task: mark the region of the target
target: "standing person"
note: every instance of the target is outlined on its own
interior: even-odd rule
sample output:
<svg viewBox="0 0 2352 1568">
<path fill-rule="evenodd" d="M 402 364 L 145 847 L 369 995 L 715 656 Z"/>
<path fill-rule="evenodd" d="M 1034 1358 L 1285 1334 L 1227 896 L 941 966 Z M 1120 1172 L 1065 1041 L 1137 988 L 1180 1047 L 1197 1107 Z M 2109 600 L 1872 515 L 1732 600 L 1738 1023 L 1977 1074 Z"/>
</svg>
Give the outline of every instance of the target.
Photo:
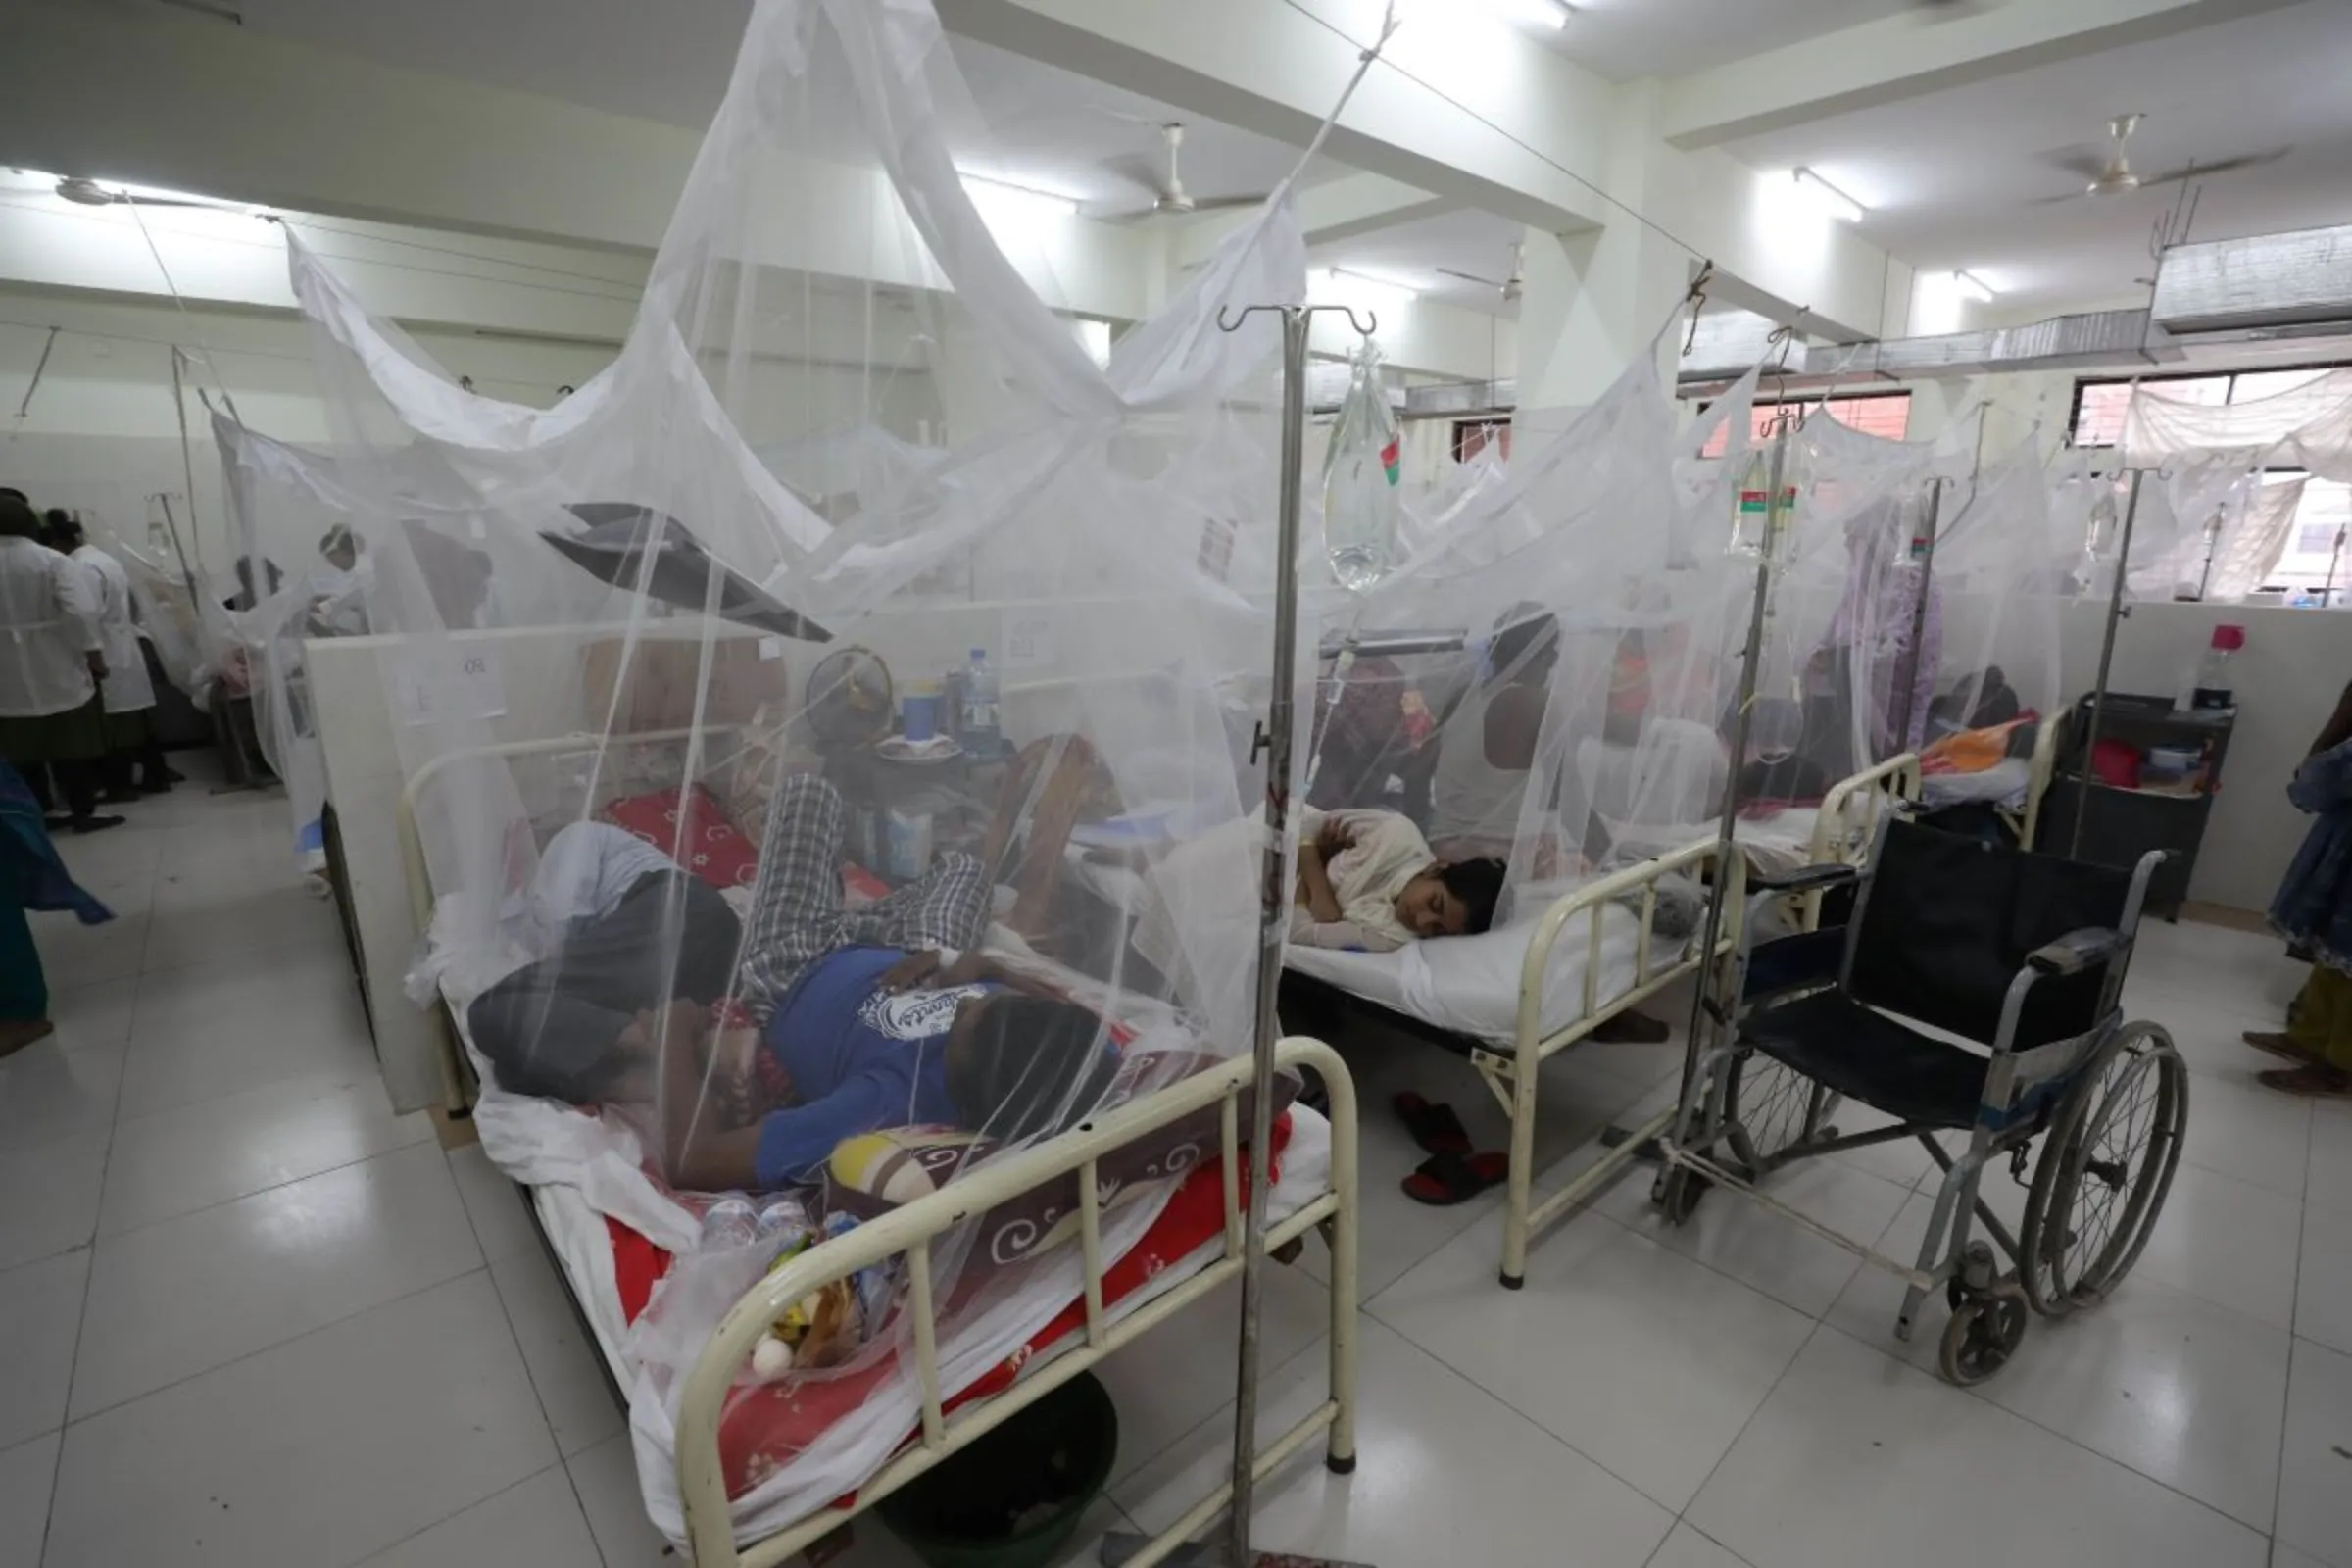
<svg viewBox="0 0 2352 1568">
<path fill-rule="evenodd" d="M 104 707 L 97 682 L 109 673 L 99 622 L 99 608 L 84 568 L 40 542 L 40 521 L 27 503 L 13 496 L 0 496 L 0 757 L 22 770 L 49 766 L 70 810 L 63 824 L 84 834 L 122 824 L 123 817 L 96 813 L 100 767 L 106 749 Z"/>
<path fill-rule="evenodd" d="M 135 618 L 128 575 L 117 558 L 90 543 L 80 522 L 60 509 L 46 514 L 50 545 L 87 569 L 98 595 L 100 631 L 108 673 L 100 682 L 108 747 L 107 792 L 101 799 L 110 802 L 133 800 L 141 793 L 163 793 L 169 789 L 168 771 L 149 717 L 157 701 Z"/>
<path fill-rule="evenodd" d="M 52 1033 L 45 977 L 26 914 L 27 909 L 71 910 L 85 924 L 101 923 L 114 917 L 106 906 L 75 884 L 58 857 L 46 829 L 43 810 L 27 785 L 6 761 L 0 760 L 0 1059 Z"/>
<path fill-rule="evenodd" d="M 2309 954 L 2313 968 L 2290 1010 L 2285 1032 L 2246 1032 L 2245 1043 L 2294 1064 L 2259 1073 L 2259 1081 L 2268 1088 L 2304 1097 L 2352 1097 L 2352 685 L 2348 685 L 2287 788 L 2289 802 L 2315 818 L 2270 907 L 2270 922 L 2294 947 Z"/>
<path fill-rule="evenodd" d="M 1827 685 L 1838 710 L 1850 714 L 1851 744 L 1866 748 L 1871 755 L 1849 760 L 1864 766 L 1922 747 L 1938 673 L 1941 649 L 1941 592 L 1912 553 L 1909 514 L 1901 503 L 1889 500 L 1868 504 L 1844 525 L 1849 564 L 1840 598 L 1810 669 L 1809 691 Z M 1834 777 L 1857 770 L 1817 757 Z"/>
</svg>

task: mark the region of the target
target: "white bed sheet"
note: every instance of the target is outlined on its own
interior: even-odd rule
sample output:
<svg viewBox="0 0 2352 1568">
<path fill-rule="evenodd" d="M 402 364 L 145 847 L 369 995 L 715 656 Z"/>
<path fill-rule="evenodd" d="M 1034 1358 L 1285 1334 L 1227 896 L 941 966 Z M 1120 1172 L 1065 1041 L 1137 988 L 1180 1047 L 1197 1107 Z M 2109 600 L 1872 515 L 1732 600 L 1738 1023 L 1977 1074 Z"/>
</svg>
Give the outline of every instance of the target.
<svg viewBox="0 0 2352 1568">
<path fill-rule="evenodd" d="M 2024 802 L 2032 780 L 2032 762 L 2024 758 L 2007 758 L 1989 767 L 1976 772 L 1926 775 L 1922 780 L 1923 800 L 1931 808 L 1967 804 L 1990 804 L 2003 807 L 2016 807 Z"/>
<path fill-rule="evenodd" d="M 1534 913 L 1480 935 L 1427 940 L 1385 954 L 1291 946 L 1286 951 L 1286 966 L 1440 1028 L 1506 1045 L 1515 1039 L 1522 968 L 1534 930 L 1551 899 L 1532 900 L 1521 896 Z M 1591 914 L 1581 913 L 1568 920 L 1552 950 L 1544 980 L 1541 1027 L 1548 1035 L 1584 1017 L 1584 979 L 1591 960 Z M 1640 918 L 1633 910 L 1614 903 L 1601 906 L 1600 974 L 1595 995 L 1602 1008 L 1642 983 L 1636 970 Z M 1679 962 L 1688 944 L 1660 939 L 1652 942 L 1649 972 L 1658 973 Z"/>
<path fill-rule="evenodd" d="M 643 1174 L 640 1143 L 620 1119 L 504 1091 L 465 1031 L 466 1004 L 513 965 L 518 955 L 492 945 L 432 943 L 418 978 L 439 985 L 482 1086 L 473 1114 L 485 1152 L 504 1173 L 525 1187 L 607 1361 L 628 1397 L 632 1440 L 648 1517 L 675 1543 L 685 1544 L 683 1510 L 676 1483 L 669 1396 L 632 1358 L 604 1217 L 616 1218 L 669 1252 L 689 1252 L 700 1241 L 699 1219 Z M 734 1505 L 738 1538 L 745 1543 L 773 1533 L 855 1489 L 884 1463 L 920 1419 L 919 1396 L 908 1373 L 830 1430 L 830 1442 L 775 1471 Z M 956 1324 L 938 1347 L 944 1386 L 952 1393 L 987 1374 L 1084 1291 L 1079 1250 L 1066 1246 L 1035 1265 L 1024 1287 Z M 1281 1175 L 1268 1196 L 1270 1223 L 1295 1214 L 1326 1190 L 1330 1173 L 1331 1126 L 1317 1111 L 1296 1104 Z M 1104 1214 L 1104 1256 L 1115 1260 L 1142 1239 L 1164 1205 L 1139 1201 Z M 1222 1251 L 1221 1236 L 1162 1272 L 1112 1309 L 1115 1320 L 1206 1267 Z M 461 918 L 452 899 L 445 899 L 434 927 Z"/>
</svg>

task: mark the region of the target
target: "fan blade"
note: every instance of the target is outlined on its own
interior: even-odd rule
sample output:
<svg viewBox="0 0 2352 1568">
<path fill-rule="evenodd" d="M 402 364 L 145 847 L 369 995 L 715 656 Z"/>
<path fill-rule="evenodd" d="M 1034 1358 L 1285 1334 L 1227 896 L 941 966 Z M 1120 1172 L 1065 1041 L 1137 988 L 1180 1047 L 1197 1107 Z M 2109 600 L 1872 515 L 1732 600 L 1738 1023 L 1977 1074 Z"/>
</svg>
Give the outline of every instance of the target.
<svg viewBox="0 0 2352 1568">
<path fill-rule="evenodd" d="M 1117 155 L 1102 161 L 1099 167 L 1130 185 L 1155 198 L 1163 194 L 1165 189 L 1165 172 L 1159 161 L 1144 153 L 1138 152 Z"/>
<path fill-rule="evenodd" d="M 1264 205 L 1271 193 L 1205 197 L 1194 197 L 1189 215 L 1250 208 Z"/>
<path fill-rule="evenodd" d="M 1163 121 L 1153 117 L 1139 115 L 1105 105 L 1090 103 L 1080 106 L 1084 111 L 1110 119 L 1135 124 L 1149 126 L 1156 130 L 1163 124 Z"/>
<path fill-rule="evenodd" d="M 2079 146 L 2074 148 L 2058 149 L 2040 155 L 2038 161 L 2046 167 L 2077 176 L 2086 183 L 2097 179 L 2107 172 L 2117 154 L 2112 146 L 2094 149 L 2088 146 Z"/>
<path fill-rule="evenodd" d="M 1434 268 L 1438 273 L 1490 288 L 1502 289 L 1507 287 L 1506 283 L 1444 267 Z"/>
<path fill-rule="evenodd" d="M 2293 150 L 2291 145 L 2205 164 L 2199 163 L 2141 178 L 2142 187 L 2179 182 L 2193 178 L 2202 178 L 2241 170 L 2260 167 L 2279 161 Z"/>
</svg>

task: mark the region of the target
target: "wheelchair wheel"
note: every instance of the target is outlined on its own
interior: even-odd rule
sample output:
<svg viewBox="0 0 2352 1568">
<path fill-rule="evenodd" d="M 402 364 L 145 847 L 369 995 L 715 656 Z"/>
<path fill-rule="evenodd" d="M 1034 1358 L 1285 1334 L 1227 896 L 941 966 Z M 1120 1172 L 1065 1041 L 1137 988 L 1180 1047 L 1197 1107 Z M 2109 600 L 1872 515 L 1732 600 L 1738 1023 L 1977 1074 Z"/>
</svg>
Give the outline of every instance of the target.
<svg viewBox="0 0 2352 1568">
<path fill-rule="evenodd" d="M 1741 1051 L 1729 1062 L 1724 1090 L 1724 1115 L 1731 1127 L 1732 1154 L 1751 1182 L 1759 1178 L 1800 1144 L 1835 1133 L 1823 1125 L 1838 1099 L 1812 1079 L 1756 1051 Z"/>
<path fill-rule="evenodd" d="M 2127 1275 L 2143 1249 L 2161 1213 L 2181 1152 L 2188 1102 L 2187 1070 L 2166 1031 L 2151 1022 L 2127 1023 L 2093 1053 L 2066 1093 L 2039 1154 L 2020 1240 L 2020 1280 L 2035 1310 L 2059 1316 L 2097 1303 Z"/>
<path fill-rule="evenodd" d="M 1984 1381 L 2005 1366 L 2024 1337 L 2030 1306 L 2023 1290 L 2013 1283 L 2005 1282 L 1990 1289 L 1970 1294 L 1953 1311 L 1938 1346 L 1938 1367 L 1945 1379 L 1965 1388 Z"/>
</svg>

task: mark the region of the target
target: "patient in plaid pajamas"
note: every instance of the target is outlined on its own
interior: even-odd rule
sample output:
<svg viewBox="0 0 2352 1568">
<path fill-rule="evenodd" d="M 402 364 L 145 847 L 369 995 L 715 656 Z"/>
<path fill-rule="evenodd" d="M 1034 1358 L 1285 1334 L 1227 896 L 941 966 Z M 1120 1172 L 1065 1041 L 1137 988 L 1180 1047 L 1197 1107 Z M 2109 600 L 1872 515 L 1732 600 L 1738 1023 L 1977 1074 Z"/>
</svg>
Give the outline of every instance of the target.
<svg viewBox="0 0 2352 1568">
<path fill-rule="evenodd" d="M 1091 1112 L 1115 1074 L 1118 1056 L 1100 1014 L 1064 997 L 1049 994 L 973 952 L 987 929 L 993 889 L 981 861 L 958 852 L 943 855 L 924 876 L 863 909 L 845 908 L 842 896 L 843 803 L 832 785 L 811 775 L 786 779 L 771 806 L 733 1005 L 709 1014 L 680 1003 L 662 1023 L 664 1165 L 672 1185 L 706 1191 L 763 1191 L 816 1179 L 838 1142 L 901 1125 L 946 1125 L 1007 1142 L 1058 1132 Z"/>
</svg>

